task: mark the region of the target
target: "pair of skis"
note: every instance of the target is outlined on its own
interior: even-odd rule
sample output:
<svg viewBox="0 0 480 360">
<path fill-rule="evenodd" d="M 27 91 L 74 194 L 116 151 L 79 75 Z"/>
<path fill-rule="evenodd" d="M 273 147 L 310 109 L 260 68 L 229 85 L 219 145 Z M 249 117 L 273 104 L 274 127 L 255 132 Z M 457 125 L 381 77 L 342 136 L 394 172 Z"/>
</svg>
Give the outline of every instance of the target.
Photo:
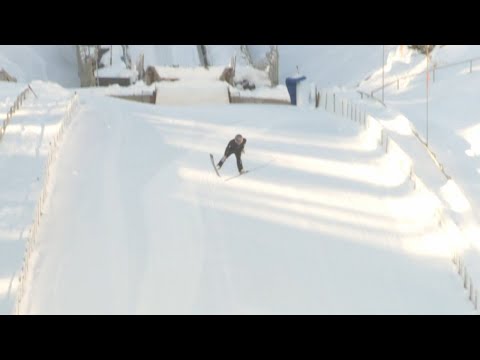
<svg viewBox="0 0 480 360">
<path fill-rule="evenodd" d="M 222 177 L 221 176 L 216 166 L 213 155 L 211 153 L 210 155 L 210 160 L 211 158 L 212 165 L 215 171 L 218 176 L 218 177 Z M 231 177 L 225 180 L 226 181 L 227 181 L 234 178 L 238 177 L 245 174 L 249 172 L 248 170 L 245 171 L 237 175 Z"/>
</svg>

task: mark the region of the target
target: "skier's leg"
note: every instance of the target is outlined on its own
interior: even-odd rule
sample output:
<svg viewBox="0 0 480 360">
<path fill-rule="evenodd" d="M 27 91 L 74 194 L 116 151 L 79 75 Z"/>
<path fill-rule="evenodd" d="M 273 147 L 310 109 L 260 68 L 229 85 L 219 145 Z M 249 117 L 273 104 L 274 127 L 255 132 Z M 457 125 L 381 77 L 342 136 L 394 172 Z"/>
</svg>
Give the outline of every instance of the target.
<svg viewBox="0 0 480 360">
<path fill-rule="evenodd" d="M 222 159 L 221 159 L 217 165 L 218 168 L 221 168 L 226 160 L 231 154 L 232 153 L 227 153 L 227 155 L 226 153 Z"/>
<path fill-rule="evenodd" d="M 237 162 L 237 167 L 239 172 L 242 172 L 243 168 L 242 160 L 241 157 L 241 153 L 237 152 L 235 154 Z"/>
</svg>

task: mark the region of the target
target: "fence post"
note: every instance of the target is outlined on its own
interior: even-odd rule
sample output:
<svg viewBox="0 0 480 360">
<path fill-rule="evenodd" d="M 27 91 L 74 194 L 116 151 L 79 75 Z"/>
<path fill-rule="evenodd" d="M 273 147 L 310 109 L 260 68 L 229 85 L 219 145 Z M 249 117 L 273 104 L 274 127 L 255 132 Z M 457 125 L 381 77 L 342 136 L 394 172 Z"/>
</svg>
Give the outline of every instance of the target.
<svg viewBox="0 0 480 360">
<path fill-rule="evenodd" d="M 473 289 L 472 280 L 470 276 L 469 283 L 470 286 L 469 291 L 470 289 L 469 294 L 469 300 L 472 301 L 473 301 Z"/>
<path fill-rule="evenodd" d="M 325 109 L 327 112 L 327 103 L 328 97 L 328 93 L 326 90 L 325 103 Z"/>
<path fill-rule="evenodd" d="M 29 88 L 32 93 L 33 93 L 36 98 L 38 98 L 38 97 L 31 87 L 29 83 L 28 88 L 28 90 Z"/>
<path fill-rule="evenodd" d="M 45 176 L 43 180 L 43 189 L 40 194 L 32 221 L 33 223 L 30 227 L 27 243 L 25 248 L 22 268 L 18 279 L 19 283 L 18 291 L 16 297 L 16 307 L 15 311 L 18 315 L 20 312 L 20 305 L 25 292 L 25 283 L 27 274 L 29 270 L 29 260 L 33 251 L 34 246 L 37 240 L 37 236 L 41 215 L 43 217 L 42 208 L 45 204 L 48 193 L 47 185 L 50 180 L 51 166 L 55 156 L 54 152 L 58 150 L 58 142 L 65 130 L 65 126 L 70 120 L 72 113 L 72 102 L 67 107 L 66 116 L 61 120 L 62 124 L 57 134 L 50 143 L 49 151 L 49 155 L 46 162 Z"/>
</svg>

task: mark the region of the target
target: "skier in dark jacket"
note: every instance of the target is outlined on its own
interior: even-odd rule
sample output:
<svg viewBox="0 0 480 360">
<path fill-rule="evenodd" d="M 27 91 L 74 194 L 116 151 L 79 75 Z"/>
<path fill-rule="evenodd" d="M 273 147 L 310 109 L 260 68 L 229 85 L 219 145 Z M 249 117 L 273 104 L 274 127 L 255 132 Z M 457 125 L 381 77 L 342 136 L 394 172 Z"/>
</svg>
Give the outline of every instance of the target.
<svg viewBox="0 0 480 360">
<path fill-rule="evenodd" d="M 221 170 L 220 169 L 226 160 L 230 155 L 235 154 L 237 162 L 238 171 L 241 173 L 244 173 L 243 165 L 242 163 L 241 154 L 245 152 L 244 149 L 247 140 L 240 134 L 235 136 L 235 138 L 230 141 L 227 146 L 225 150 L 224 156 L 217 165 L 217 169 Z"/>
</svg>

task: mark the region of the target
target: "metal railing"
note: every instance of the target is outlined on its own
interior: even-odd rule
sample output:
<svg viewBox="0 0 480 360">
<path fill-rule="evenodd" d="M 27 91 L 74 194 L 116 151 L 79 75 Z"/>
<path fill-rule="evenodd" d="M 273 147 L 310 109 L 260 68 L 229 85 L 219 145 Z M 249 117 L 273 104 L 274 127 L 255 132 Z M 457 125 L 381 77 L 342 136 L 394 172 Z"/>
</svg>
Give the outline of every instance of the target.
<svg viewBox="0 0 480 360">
<path fill-rule="evenodd" d="M 62 139 L 66 129 L 69 125 L 73 117 L 73 115 L 78 105 L 78 94 L 75 94 L 70 101 L 67 107 L 66 111 L 62 120 L 60 128 L 57 133 L 50 142 L 49 154 L 45 165 L 45 169 L 42 174 L 43 176 L 43 186 L 34 213 L 34 217 L 29 232 L 24 254 L 23 263 L 19 276 L 14 313 L 18 315 L 20 312 L 20 307 L 25 291 L 26 280 L 31 262 L 31 256 L 37 239 L 39 227 L 48 193 L 48 187 L 51 173 L 51 169 L 57 154 L 59 145 Z"/>
<path fill-rule="evenodd" d="M 473 73 L 473 63 L 480 60 L 480 57 L 473 58 L 457 62 L 438 66 L 436 65 L 429 69 L 428 70 L 429 73 L 432 73 L 432 81 L 435 82 L 435 77 L 436 71 L 461 65 L 465 65 L 468 64 L 469 73 Z M 400 87 L 400 81 L 403 80 L 415 77 L 419 75 L 426 74 L 427 70 L 424 70 L 419 72 L 398 77 L 394 80 L 385 84 L 385 85 L 374 89 L 370 91 L 370 95 L 373 97 L 374 93 L 391 86 L 397 84 L 397 89 L 401 88 Z"/>
<path fill-rule="evenodd" d="M 28 84 L 27 88 L 22 91 L 17 97 L 13 104 L 8 111 L 6 117 L 2 122 L 0 130 L 0 141 L 1 141 L 6 131 L 7 127 L 11 121 L 13 116 L 17 110 L 19 110 L 21 106 L 26 99 L 26 96 L 29 91 L 33 93 L 36 98 L 36 95 L 32 88 Z"/>
<path fill-rule="evenodd" d="M 416 176 L 414 169 L 413 162 L 406 161 L 409 157 L 394 140 L 390 139 L 387 131 L 380 122 L 371 115 L 362 107 L 349 99 L 340 98 L 337 93 L 326 91 L 317 91 L 315 88 L 315 108 L 322 108 L 326 111 L 359 123 L 365 130 L 375 132 L 379 144 L 387 154 L 394 151 L 397 155 L 398 164 L 408 176 L 413 185 L 413 189 L 418 190 L 427 189 L 426 185 Z M 451 259 L 456 269 L 456 271 L 461 278 L 462 284 L 477 314 L 480 314 L 480 309 L 478 295 L 478 288 L 476 288 L 470 275 L 464 260 L 457 250 L 453 250 Z M 445 213 L 442 206 L 435 210 L 435 219 L 440 227 L 448 230 L 453 227 L 458 231 L 461 237 L 461 233 L 454 221 Z M 429 153 L 436 165 L 449 181 L 450 177 L 445 172 L 442 165 L 438 161 L 434 153 L 427 147 Z M 385 106 L 380 100 L 366 93 L 358 91 L 362 98 L 372 98 Z M 414 129 L 414 134 L 419 138 Z"/>
</svg>

